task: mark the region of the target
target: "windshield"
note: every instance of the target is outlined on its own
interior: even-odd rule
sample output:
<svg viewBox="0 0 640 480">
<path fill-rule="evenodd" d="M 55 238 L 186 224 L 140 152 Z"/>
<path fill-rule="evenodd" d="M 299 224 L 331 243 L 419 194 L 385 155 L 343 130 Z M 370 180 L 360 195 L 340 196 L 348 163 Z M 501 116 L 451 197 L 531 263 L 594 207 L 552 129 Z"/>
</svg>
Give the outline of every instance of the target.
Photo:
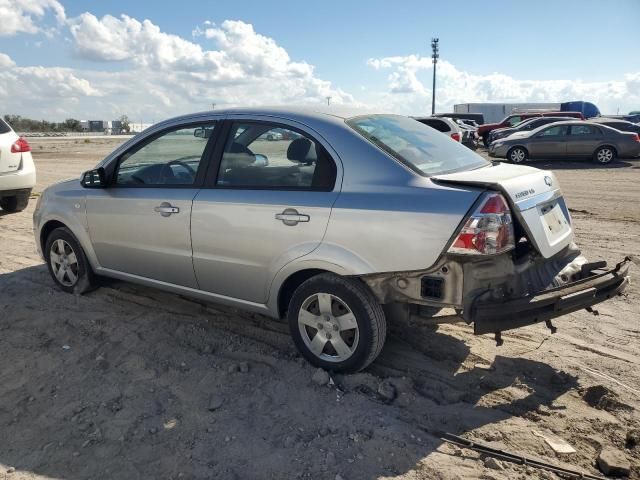
<svg viewBox="0 0 640 480">
<path fill-rule="evenodd" d="M 411 118 L 397 115 L 373 115 L 369 116 L 357 117 L 347 120 L 347 124 L 369 141 L 393 157 L 402 162 L 421 175 L 428 176 L 478 168 L 487 165 L 487 161 L 447 135 L 437 131 Z"/>
</svg>

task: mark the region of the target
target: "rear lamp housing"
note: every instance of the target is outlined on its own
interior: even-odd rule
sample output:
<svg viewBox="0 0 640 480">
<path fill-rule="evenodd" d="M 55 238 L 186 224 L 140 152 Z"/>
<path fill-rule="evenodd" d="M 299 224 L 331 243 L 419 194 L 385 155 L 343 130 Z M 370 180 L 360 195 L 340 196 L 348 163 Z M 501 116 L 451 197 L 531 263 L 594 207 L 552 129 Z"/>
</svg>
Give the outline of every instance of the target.
<svg viewBox="0 0 640 480">
<path fill-rule="evenodd" d="M 515 237 L 511 211 L 505 199 L 500 193 L 491 192 L 484 194 L 477 208 L 468 216 L 449 249 L 447 253 L 470 255 L 488 255 L 499 254 L 515 248 Z"/>
</svg>

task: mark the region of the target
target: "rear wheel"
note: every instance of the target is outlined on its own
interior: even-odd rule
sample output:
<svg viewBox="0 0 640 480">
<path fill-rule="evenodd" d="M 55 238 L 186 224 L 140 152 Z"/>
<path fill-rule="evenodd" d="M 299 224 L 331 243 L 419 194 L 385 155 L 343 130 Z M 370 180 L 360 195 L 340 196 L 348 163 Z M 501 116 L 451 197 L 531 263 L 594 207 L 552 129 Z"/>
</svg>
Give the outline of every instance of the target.
<svg viewBox="0 0 640 480">
<path fill-rule="evenodd" d="M 23 210 L 27 207 L 29 199 L 29 194 L 20 194 L 12 196 L 0 198 L 0 208 L 7 212 L 13 213 L 18 212 Z"/>
<path fill-rule="evenodd" d="M 524 148 L 520 147 L 512 147 L 507 154 L 507 158 L 513 163 L 520 163 L 525 162 L 528 158 L 528 152 Z"/>
<path fill-rule="evenodd" d="M 295 290 L 288 308 L 288 320 L 294 343 L 303 356 L 314 365 L 331 371 L 356 372 L 368 366 L 380 353 L 386 337 L 386 321 L 382 307 L 365 285 L 356 280 L 347 279 L 331 274 L 321 274 L 306 281 Z"/>
<path fill-rule="evenodd" d="M 95 281 L 93 273 L 82 248 L 79 243 L 68 228 L 60 227 L 52 231 L 49 235 L 47 239 L 44 251 L 48 269 L 55 283 L 64 291 L 68 293 L 76 293 L 80 294 L 89 291 L 94 287 Z"/>
<path fill-rule="evenodd" d="M 614 160 L 616 156 L 615 150 L 611 147 L 607 146 L 603 146 L 596 150 L 594 154 L 594 160 L 601 164 L 607 164 Z"/>
</svg>

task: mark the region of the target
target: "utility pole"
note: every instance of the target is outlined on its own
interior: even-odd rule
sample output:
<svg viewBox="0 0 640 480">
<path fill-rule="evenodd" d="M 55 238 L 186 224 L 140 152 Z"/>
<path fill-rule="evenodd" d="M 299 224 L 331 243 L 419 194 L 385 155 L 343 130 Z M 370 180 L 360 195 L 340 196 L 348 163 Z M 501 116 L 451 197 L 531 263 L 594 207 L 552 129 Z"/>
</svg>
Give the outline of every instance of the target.
<svg viewBox="0 0 640 480">
<path fill-rule="evenodd" d="M 331 96 L 327 96 L 326 98 L 327 102 L 327 105 L 330 106 L 330 101 L 332 97 Z"/>
<path fill-rule="evenodd" d="M 432 50 L 433 75 L 432 98 L 432 115 L 435 114 L 435 102 L 436 80 L 436 69 L 437 61 L 439 57 L 439 47 L 438 43 L 440 38 L 432 38 L 431 44 Z"/>
<path fill-rule="evenodd" d="M 217 103 L 211 103 L 212 109 L 213 110 L 215 110 L 216 104 Z"/>
</svg>

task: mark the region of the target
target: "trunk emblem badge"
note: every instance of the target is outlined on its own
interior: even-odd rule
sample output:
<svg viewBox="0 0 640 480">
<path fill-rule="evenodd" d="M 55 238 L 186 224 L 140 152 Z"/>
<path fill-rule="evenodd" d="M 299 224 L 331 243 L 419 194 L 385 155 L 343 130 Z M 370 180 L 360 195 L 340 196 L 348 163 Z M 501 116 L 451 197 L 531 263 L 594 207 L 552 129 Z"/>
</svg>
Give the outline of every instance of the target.
<svg viewBox="0 0 640 480">
<path fill-rule="evenodd" d="M 550 187 L 552 184 L 553 183 L 551 177 L 547 176 L 545 176 L 544 179 L 546 185 Z"/>
</svg>

